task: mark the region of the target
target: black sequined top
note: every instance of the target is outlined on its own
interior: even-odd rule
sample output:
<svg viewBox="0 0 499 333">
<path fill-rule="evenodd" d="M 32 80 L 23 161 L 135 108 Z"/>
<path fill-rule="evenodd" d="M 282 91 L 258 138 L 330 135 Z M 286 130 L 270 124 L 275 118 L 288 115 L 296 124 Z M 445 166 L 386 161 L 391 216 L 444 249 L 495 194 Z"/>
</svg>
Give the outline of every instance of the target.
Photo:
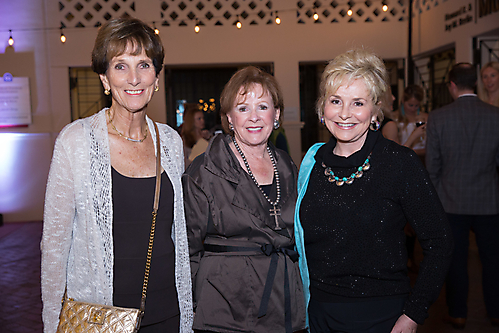
<svg viewBox="0 0 499 333">
<path fill-rule="evenodd" d="M 337 141 L 333 138 L 320 148 L 315 155 L 316 162 L 311 172 L 307 191 L 301 203 L 300 218 L 304 231 L 305 249 L 310 275 L 310 286 L 311 296 L 321 301 L 336 302 L 362 301 L 368 298 L 386 298 L 409 295 L 403 312 L 417 323 L 423 323 L 429 307 L 438 296 L 446 275 L 452 251 L 452 239 L 445 213 L 426 170 L 415 153 L 411 150 L 386 139 L 378 132 L 370 131 L 362 149 L 347 158 L 332 154 Z M 407 258 L 404 229 L 407 220 L 416 232 L 425 255 L 413 290 L 407 274 Z M 322 162 L 340 177 L 348 177 L 362 165 L 371 152 L 370 167 L 361 178 L 355 179 L 351 185 L 338 186 L 328 181 Z"/>
</svg>

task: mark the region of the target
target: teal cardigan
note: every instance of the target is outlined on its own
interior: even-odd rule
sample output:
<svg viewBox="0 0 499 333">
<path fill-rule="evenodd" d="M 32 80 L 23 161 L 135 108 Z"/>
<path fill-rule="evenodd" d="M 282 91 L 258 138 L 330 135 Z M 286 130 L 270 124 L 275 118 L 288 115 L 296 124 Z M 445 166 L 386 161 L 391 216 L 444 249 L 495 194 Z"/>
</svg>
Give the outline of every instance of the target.
<svg viewBox="0 0 499 333">
<path fill-rule="evenodd" d="M 299 266 L 303 284 L 305 303 L 307 316 L 306 321 L 308 327 L 308 308 L 310 297 L 310 282 L 307 261 L 305 253 L 304 238 L 304 232 L 300 220 L 299 214 L 301 202 L 306 192 L 311 172 L 315 163 L 315 155 L 317 151 L 324 143 L 316 143 L 307 152 L 300 166 L 298 181 L 298 196 L 295 209 L 294 222 L 294 228 L 296 249 L 299 254 Z"/>
</svg>

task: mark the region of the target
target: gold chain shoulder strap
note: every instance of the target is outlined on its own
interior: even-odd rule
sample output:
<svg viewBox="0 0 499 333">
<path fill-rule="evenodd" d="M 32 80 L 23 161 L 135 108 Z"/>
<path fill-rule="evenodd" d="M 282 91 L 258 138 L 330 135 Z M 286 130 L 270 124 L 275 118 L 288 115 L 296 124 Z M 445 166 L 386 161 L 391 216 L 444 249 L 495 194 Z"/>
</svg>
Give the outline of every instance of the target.
<svg viewBox="0 0 499 333">
<path fill-rule="evenodd" d="M 152 219 L 150 235 L 148 249 L 147 254 L 145 271 L 143 284 L 141 302 L 140 309 L 143 313 L 145 310 L 145 303 L 148 284 L 151 261 L 154 240 L 156 219 L 159 205 L 160 188 L 161 180 L 161 155 L 160 142 L 159 131 L 156 123 L 153 121 L 154 126 L 156 133 L 156 182 L 154 202 L 152 214 Z"/>
</svg>

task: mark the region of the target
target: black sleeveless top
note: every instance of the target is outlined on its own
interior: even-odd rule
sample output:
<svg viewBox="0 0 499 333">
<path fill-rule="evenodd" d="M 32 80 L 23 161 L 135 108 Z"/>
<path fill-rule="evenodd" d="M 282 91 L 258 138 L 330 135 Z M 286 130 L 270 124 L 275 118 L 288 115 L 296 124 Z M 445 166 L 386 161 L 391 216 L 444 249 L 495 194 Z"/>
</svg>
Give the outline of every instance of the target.
<svg viewBox="0 0 499 333">
<path fill-rule="evenodd" d="M 152 216 L 156 177 L 142 178 L 132 178 L 121 175 L 112 167 L 113 225 L 114 258 L 113 301 L 114 306 L 140 308 L 141 296 Z M 173 187 L 165 171 L 161 176 L 161 190 L 152 255 L 149 282 L 147 292 L 145 312 L 141 326 L 159 322 L 179 314 L 179 309 L 175 281 L 175 250 L 171 235 L 173 219 L 173 202 L 174 198 Z"/>
</svg>

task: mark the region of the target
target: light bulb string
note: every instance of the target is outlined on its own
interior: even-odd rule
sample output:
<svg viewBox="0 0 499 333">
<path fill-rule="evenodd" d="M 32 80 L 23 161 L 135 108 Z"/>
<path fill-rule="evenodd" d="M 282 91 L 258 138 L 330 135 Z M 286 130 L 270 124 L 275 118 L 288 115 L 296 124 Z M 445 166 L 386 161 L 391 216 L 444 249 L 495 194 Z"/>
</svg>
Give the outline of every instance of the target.
<svg viewBox="0 0 499 333">
<path fill-rule="evenodd" d="M 60 26 L 58 27 L 32 28 L 24 28 L 8 29 L 9 33 L 9 39 L 13 39 L 12 33 L 21 32 L 51 31 L 58 31 L 62 28 L 66 30 L 66 32 L 75 29 L 80 30 L 83 28 L 93 28 L 97 29 L 99 27 L 74 27 Z M 288 12 L 299 12 L 304 11 L 305 13 L 309 10 L 316 11 L 319 15 L 319 10 L 323 9 L 327 9 L 330 7 L 321 6 L 313 6 L 303 7 L 299 8 L 271 10 L 266 11 L 272 18 L 272 13 L 276 13 L 277 18 L 277 11 L 280 14 Z M 242 18 L 245 20 L 252 16 L 256 16 L 260 17 L 259 15 L 262 11 L 257 12 L 259 13 L 246 13 Z M 350 0 L 343 3 L 339 3 L 338 6 L 348 6 L 348 8 L 353 10 L 353 6 L 350 5 L 351 0 Z M 194 18 L 190 20 L 192 21 L 198 20 L 198 26 L 202 26 L 204 25 L 203 21 L 199 18 Z M 223 19 L 226 17 L 222 15 L 220 16 L 212 16 L 210 20 L 216 20 Z M 378 2 L 382 5 L 380 7 L 381 9 L 384 5 L 388 6 L 387 2 L 386 0 L 382 0 Z M 158 21 L 151 21 L 145 23 L 152 24 Z M 281 15 L 279 18 L 282 24 L 282 21 Z M 240 13 L 238 16 L 242 16 Z M 355 1 L 353 4 L 355 5 Z"/>
</svg>

